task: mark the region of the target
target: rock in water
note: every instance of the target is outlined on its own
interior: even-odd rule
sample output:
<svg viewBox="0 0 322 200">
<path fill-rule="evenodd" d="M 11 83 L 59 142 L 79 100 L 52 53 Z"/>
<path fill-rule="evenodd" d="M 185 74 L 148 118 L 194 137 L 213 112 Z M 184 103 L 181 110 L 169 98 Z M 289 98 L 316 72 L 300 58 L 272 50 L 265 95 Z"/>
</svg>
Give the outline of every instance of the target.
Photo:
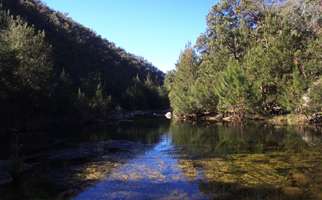
<svg viewBox="0 0 322 200">
<path fill-rule="evenodd" d="M 172 113 L 171 112 L 167 112 L 165 115 L 165 116 L 167 119 L 171 119 L 172 117 Z"/>
</svg>

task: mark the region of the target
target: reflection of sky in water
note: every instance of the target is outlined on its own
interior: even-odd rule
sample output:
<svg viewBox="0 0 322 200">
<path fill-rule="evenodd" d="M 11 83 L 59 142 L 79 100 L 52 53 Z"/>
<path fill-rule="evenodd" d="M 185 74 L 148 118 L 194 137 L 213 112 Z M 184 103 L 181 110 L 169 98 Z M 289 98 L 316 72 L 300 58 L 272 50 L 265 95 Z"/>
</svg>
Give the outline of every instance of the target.
<svg viewBox="0 0 322 200">
<path fill-rule="evenodd" d="M 181 170 L 178 166 L 178 161 L 175 157 L 175 149 L 168 134 L 162 136 L 160 142 L 151 150 L 147 151 L 143 154 L 131 160 L 127 163 L 111 172 L 111 174 L 103 181 L 77 196 L 74 200 L 85 200 L 108 199 L 179 199 L 207 199 L 199 190 L 197 182 L 192 182 L 188 181 Z"/>
<path fill-rule="evenodd" d="M 271 126 L 258 123 L 239 126 L 174 123 L 169 126 L 169 122 L 154 120 L 138 120 L 110 127 L 97 127 L 70 135 L 66 139 L 69 143 L 49 152 L 50 165 L 44 170 L 34 169 L 40 172 L 24 178 L 24 190 L 20 192 L 20 187 L 14 190 L 5 189 L 4 193 L 17 194 L 17 198 L 7 198 L 1 192 L 0 199 L 47 199 L 51 197 L 61 196 L 59 187 L 58 194 L 52 194 L 56 184 L 51 183 L 66 183 L 66 190 L 78 192 L 80 187 L 85 190 L 73 199 L 78 200 L 123 199 L 243 199 L 251 200 L 264 199 L 314 199 L 322 199 L 322 139 L 321 130 L 313 127 Z M 24 148 L 28 143 L 35 136 L 22 135 L 21 141 L 25 141 Z M 42 144 L 37 140 L 30 142 L 32 148 L 37 143 Z M 0 145 L 4 151 L 7 147 Z M 295 191 L 299 196 L 294 197 Z M 0 175 L 5 170 L 0 170 Z"/>
<path fill-rule="evenodd" d="M 253 186 L 254 198 L 263 192 L 259 186 L 263 183 L 270 186 L 272 192 L 277 192 L 281 190 L 274 190 L 276 184 L 282 186 L 287 183 L 292 173 L 288 174 L 293 165 L 303 165 L 303 169 L 311 164 L 321 157 L 321 153 L 311 154 L 316 157 L 309 158 L 305 161 L 306 156 L 299 157 L 304 149 L 308 150 L 309 146 L 321 145 L 321 135 L 309 129 L 294 129 L 290 127 L 277 128 L 258 125 L 242 127 L 210 126 L 193 126 L 189 124 L 178 124 L 155 132 L 153 139 L 148 139 L 146 143 L 155 145 L 111 171 L 105 179 L 76 196 L 75 200 L 125 199 L 212 199 L 218 192 L 218 188 L 235 188 L 237 192 L 231 195 L 239 194 L 238 188 L 245 187 L 248 192 L 249 186 Z M 135 140 L 141 141 L 139 137 L 149 138 L 154 135 L 152 130 L 148 132 L 143 131 L 136 131 Z M 125 135 L 130 136 L 134 129 L 128 129 Z M 322 184 L 316 184 L 319 190 Z M 291 156 L 290 160 L 285 161 Z M 270 191 L 266 194 L 271 195 Z M 306 175 L 310 176 L 308 171 Z"/>
</svg>

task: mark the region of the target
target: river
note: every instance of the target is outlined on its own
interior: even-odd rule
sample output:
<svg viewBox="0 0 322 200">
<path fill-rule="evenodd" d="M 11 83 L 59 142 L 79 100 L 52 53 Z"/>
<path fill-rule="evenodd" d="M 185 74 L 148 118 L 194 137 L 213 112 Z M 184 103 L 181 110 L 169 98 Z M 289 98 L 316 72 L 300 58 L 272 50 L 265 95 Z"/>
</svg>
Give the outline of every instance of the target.
<svg viewBox="0 0 322 200">
<path fill-rule="evenodd" d="M 40 176 L 47 181 L 40 182 L 35 177 L 28 185 L 24 184 L 24 189 L 17 190 L 12 187 L 3 191 L 4 197 L 21 197 L 22 192 L 25 199 L 72 199 L 77 200 L 134 199 L 237 199 L 322 199 L 322 135 L 319 129 L 308 127 L 275 127 L 263 124 L 256 124 L 240 125 L 172 123 L 162 120 L 140 120 L 126 122 L 117 126 L 85 130 L 79 134 L 76 140 L 70 140 L 69 144 L 46 153 L 46 166 Z M 31 188 L 43 183 L 47 186 L 41 186 L 37 189 Z M 21 194 L 17 196 L 9 194 L 15 192 Z M 32 179 L 29 175 L 25 179 Z"/>
</svg>

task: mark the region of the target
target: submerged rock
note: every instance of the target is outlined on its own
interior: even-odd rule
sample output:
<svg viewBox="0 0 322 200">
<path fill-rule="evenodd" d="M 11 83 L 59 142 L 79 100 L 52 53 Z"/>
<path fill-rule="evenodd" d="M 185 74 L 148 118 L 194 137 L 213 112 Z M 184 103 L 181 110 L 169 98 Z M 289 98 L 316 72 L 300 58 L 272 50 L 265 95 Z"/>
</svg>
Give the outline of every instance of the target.
<svg viewBox="0 0 322 200">
<path fill-rule="evenodd" d="M 282 188 L 283 193 L 288 196 L 292 198 L 301 198 L 299 197 L 303 196 L 304 192 L 299 188 L 298 187 L 294 187 L 288 186 L 290 187 L 286 187 Z"/>
<path fill-rule="evenodd" d="M 296 185 L 300 186 L 304 186 L 309 184 L 310 183 L 310 179 L 308 177 L 301 173 L 295 173 L 293 174 L 292 175 L 292 179 Z"/>
</svg>

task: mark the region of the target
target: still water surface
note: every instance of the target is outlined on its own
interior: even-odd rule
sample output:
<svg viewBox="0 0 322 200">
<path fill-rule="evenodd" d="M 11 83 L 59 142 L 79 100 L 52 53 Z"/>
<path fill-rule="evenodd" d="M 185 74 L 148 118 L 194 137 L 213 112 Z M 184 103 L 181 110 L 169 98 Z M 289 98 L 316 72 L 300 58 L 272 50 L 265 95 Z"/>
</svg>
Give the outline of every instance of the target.
<svg viewBox="0 0 322 200">
<path fill-rule="evenodd" d="M 139 153 L 118 167 L 114 168 L 100 181 L 74 197 L 75 200 L 105 199 L 322 199 L 322 154 L 321 149 L 322 135 L 316 130 L 306 128 L 284 127 L 276 128 L 263 125 L 250 125 L 242 127 L 238 126 L 212 125 L 173 124 L 169 125 L 165 123 L 145 131 L 144 126 L 134 126 L 135 134 L 134 140 L 149 145 L 143 152 Z M 126 135 L 130 133 L 126 130 L 120 129 L 116 137 L 122 137 L 122 133 Z"/>
<path fill-rule="evenodd" d="M 45 164 L 40 164 L 41 167 L 24 178 L 25 183 L 17 189 L 12 187 L 0 191 L 6 199 L 22 199 L 61 199 L 88 200 L 123 199 L 217 199 L 221 200 L 232 199 L 256 200 L 261 199 L 322 199 L 322 136 L 321 129 L 293 127 L 274 127 L 263 124 L 251 124 L 242 126 L 175 123 L 160 120 L 140 120 L 131 122 L 126 122 L 117 126 L 92 129 L 75 133 L 76 137 L 69 137 L 69 144 L 53 150 L 46 154 Z"/>
</svg>

